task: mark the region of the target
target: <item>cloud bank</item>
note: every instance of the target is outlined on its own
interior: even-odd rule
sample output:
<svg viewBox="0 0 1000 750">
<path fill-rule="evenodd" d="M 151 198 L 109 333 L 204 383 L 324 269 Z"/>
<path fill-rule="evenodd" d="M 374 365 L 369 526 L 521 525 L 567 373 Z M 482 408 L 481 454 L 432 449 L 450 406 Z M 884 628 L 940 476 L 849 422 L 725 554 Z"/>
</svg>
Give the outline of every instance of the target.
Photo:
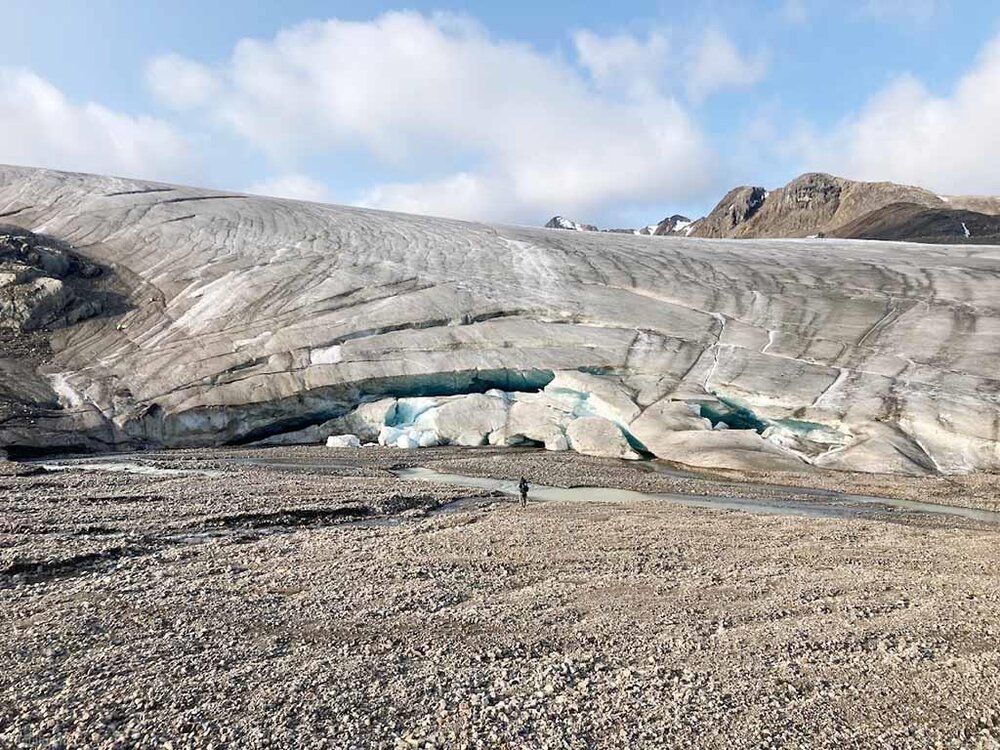
<svg viewBox="0 0 1000 750">
<path fill-rule="evenodd" d="M 337 20 L 303 23 L 265 39 L 242 39 L 220 63 L 211 65 L 173 54 L 151 60 L 146 72 L 150 92 L 165 109 L 158 117 L 117 111 L 95 102 L 74 101 L 52 83 L 27 70 L 0 68 L 0 162 L 176 181 L 195 181 L 210 168 L 216 185 L 234 178 L 211 148 L 262 159 L 266 179 L 241 178 L 231 184 L 257 193 L 320 201 L 334 198 L 319 177 L 343 164 L 357 189 L 337 199 L 374 207 L 463 218 L 534 223 L 557 212 L 586 219 L 652 205 L 671 207 L 716 199 L 736 161 L 747 176 L 821 170 L 856 178 L 920 184 L 944 193 L 1000 193 L 1000 35 L 992 39 L 949 90 L 933 90 L 911 73 L 896 78 L 832 128 L 794 125 L 803 117 L 772 98 L 781 116 L 762 137 L 745 128 L 740 143 L 751 143 L 753 154 L 709 138 L 700 121 L 704 99 L 757 85 L 768 73 L 768 50 L 743 50 L 717 28 L 682 33 L 654 26 L 637 33 L 600 34 L 583 28 L 569 33 L 567 50 L 549 52 L 494 36 L 468 17 L 392 11 L 363 23 Z M 865 12 L 885 18 L 912 7 L 882 1 L 865 6 Z M 805 4 L 785 2 L 790 22 L 801 22 Z M 921 13 L 932 12 L 937 5 L 924 2 Z M 260 173 L 260 164 L 238 165 Z M 369 180 L 358 163 L 371 167 Z"/>
<path fill-rule="evenodd" d="M 686 83 L 689 94 L 694 100 L 701 100 L 708 96 L 721 90 L 743 88 L 749 87 L 763 80 L 767 70 L 767 60 L 763 53 L 750 56 L 743 54 L 729 38 L 717 29 L 709 29 L 702 38 L 700 43 L 694 50 L 687 68 L 687 76 Z"/>
<path fill-rule="evenodd" d="M 306 175 L 294 173 L 288 173 L 265 180 L 259 181 L 246 188 L 245 192 L 258 195 L 314 202 L 328 202 L 332 201 L 332 195 L 324 183 Z"/>
<path fill-rule="evenodd" d="M 996 36 L 982 51 L 973 67 L 960 78 L 951 91 L 944 95 L 935 95 L 913 75 L 904 75 L 874 95 L 857 115 L 847 118 L 830 133 L 801 132 L 794 145 L 802 163 L 860 179 L 885 180 L 922 185 L 942 192 L 959 193 L 1000 193 L 1000 71 L 1000 36 Z"/>
<path fill-rule="evenodd" d="M 278 172 L 300 172 L 314 156 L 360 149 L 401 173 L 418 173 L 421 178 L 371 185 L 357 199 L 368 206 L 477 219 L 532 220 L 557 211 L 586 215 L 611 206 L 652 201 L 667 203 L 698 197 L 711 183 L 714 155 L 685 105 L 659 85 L 667 58 L 666 40 L 656 33 L 643 40 L 627 34 L 607 38 L 581 31 L 574 36 L 575 60 L 568 60 L 519 43 L 494 38 L 470 18 L 393 11 L 368 22 L 328 21 L 306 23 L 283 31 L 270 40 L 244 39 L 237 44 L 229 60 L 215 70 L 174 55 L 154 61 L 149 70 L 150 86 L 166 105 L 198 111 L 266 153 Z M 722 68 L 699 72 L 697 86 L 704 95 L 734 78 L 725 61 Z M 435 164 L 461 165 L 434 175 Z M 736 84 L 748 82 L 745 70 Z"/>
<path fill-rule="evenodd" d="M 5 104 L 0 110 L 0 163 L 45 167 L 71 171 L 94 172 L 121 176 L 171 180 L 189 179 L 197 174 L 191 144 L 179 131 L 164 121 L 146 116 L 137 117 L 117 112 L 93 102 L 76 104 L 52 84 L 32 72 L 16 69 L 0 68 L 0 100 Z"/>
</svg>

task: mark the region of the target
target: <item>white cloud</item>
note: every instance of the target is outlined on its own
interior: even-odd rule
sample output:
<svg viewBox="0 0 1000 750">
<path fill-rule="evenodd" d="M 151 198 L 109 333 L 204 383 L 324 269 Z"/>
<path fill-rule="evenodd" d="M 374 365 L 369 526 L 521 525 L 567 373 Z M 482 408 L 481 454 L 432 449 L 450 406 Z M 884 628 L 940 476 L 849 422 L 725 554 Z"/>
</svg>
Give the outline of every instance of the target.
<svg viewBox="0 0 1000 750">
<path fill-rule="evenodd" d="M 254 183 L 245 190 L 249 193 L 259 195 L 323 203 L 331 200 L 330 191 L 324 183 L 305 175 L 294 173 L 289 173 Z"/>
<path fill-rule="evenodd" d="M 365 192 L 356 203 L 363 206 L 388 209 L 402 212 L 474 219 L 489 216 L 488 209 L 491 203 L 502 200 L 501 195 L 506 186 L 500 181 L 494 181 L 487 177 L 461 172 L 441 179 L 420 183 L 394 183 L 377 186 Z"/>
<path fill-rule="evenodd" d="M 695 49 L 688 67 L 687 85 L 689 94 L 694 100 L 700 100 L 720 90 L 749 87 L 763 79 L 767 71 L 767 61 L 763 52 L 752 56 L 744 55 L 726 35 L 717 29 L 709 29 L 704 34 L 699 44 Z"/>
<path fill-rule="evenodd" d="M 156 98 L 173 109 L 187 109 L 204 105 L 218 92 L 220 85 L 219 80 L 210 68 L 201 64 L 174 54 L 160 56 L 151 61 L 146 70 L 147 83 Z"/>
<path fill-rule="evenodd" d="M 607 117 L 607 121 L 594 123 L 569 118 L 552 126 L 551 132 L 534 133 L 534 141 L 516 144 L 515 149 L 497 149 L 498 158 L 474 173 L 464 171 L 435 180 L 381 185 L 363 195 L 362 205 L 461 218 L 524 221 L 559 212 L 586 216 L 604 206 L 646 201 L 668 202 L 674 197 L 703 189 L 709 160 L 695 131 L 687 129 L 679 109 L 670 102 L 610 107 L 610 113 L 592 112 L 593 118 Z"/>
<path fill-rule="evenodd" d="M 900 78 L 873 97 L 858 115 L 845 121 L 834 132 L 826 134 L 799 133 L 797 146 L 805 164 L 863 179 L 891 180 L 922 185 L 943 192 L 969 192 L 1000 193 L 1000 67 L 1000 36 L 996 36 L 985 48 L 974 65 L 946 96 L 935 96 L 918 80 L 910 75 Z"/>
<path fill-rule="evenodd" d="M 589 72 L 591 78 L 598 87 L 604 89 L 623 89 L 635 97 L 649 95 L 660 89 L 660 80 L 667 64 L 669 47 L 665 33 L 657 30 L 651 31 L 644 41 L 625 33 L 605 37 L 588 30 L 578 30 L 572 36 L 579 64 Z"/>
<path fill-rule="evenodd" d="M 306 23 L 281 32 L 272 40 L 242 39 L 214 78 L 220 90 L 206 106 L 207 114 L 266 152 L 282 170 L 295 171 L 312 156 L 360 149 L 411 174 L 436 163 L 459 165 L 453 172 L 428 180 L 371 186 L 362 200 L 380 207 L 498 220 L 531 220 L 556 211 L 584 215 L 618 202 L 679 201 L 697 195 L 708 183 L 709 152 L 700 133 L 677 101 L 646 84 L 632 85 L 622 76 L 649 81 L 648 68 L 638 64 L 642 50 L 657 52 L 662 44 L 655 36 L 641 42 L 621 36 L 608 43 L 594 36 L 577 36 L 580 67 L 522 44 L 491 38 L 483 28 L 467 18 L 393 11 L 368 22 L 327 21 Z"/>
<path fill-rule="evenodd" d="M 192 174 L 190 146 L 185 138 L 165 122 L 150 117 L 125 115 L 94 103 L 75 104 L 53 85 L 30 71 L 13 69 L 0 69 L 0 100 L 4 105 L 0 110 L 0 162 L 4 163 L 155 179 L 178 179 Z"/>
</svg>

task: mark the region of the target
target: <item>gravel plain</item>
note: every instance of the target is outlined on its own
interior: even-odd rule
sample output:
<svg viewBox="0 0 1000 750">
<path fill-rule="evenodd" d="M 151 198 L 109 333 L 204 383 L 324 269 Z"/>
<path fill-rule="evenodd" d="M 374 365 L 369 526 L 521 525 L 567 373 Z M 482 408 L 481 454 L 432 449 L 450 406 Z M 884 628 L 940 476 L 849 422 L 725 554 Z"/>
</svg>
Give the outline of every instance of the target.
<svg viewBox="0 0 1000 750">
<path fill-rule="evenodd" d="M 87 469 L 48 471 L 19 463 L 0 466 L 0 747 L 125 748 L 1000 748 L 1000 578 L 997 571 L 998 528 L 988 523 L 895 512 L 864 519 L 821 519 L 687 508 L 655 502 L 585 501 L 532 503 L 523 511 L 508 497 L 472 495 L 461 487 L 397 480 L 387 469 L 403 465 L 564 485 L 614 486 L 649 491 L 781 499 L 796 493 L 730 478 L 658 473 L 644 467 L 566 454 L 457 449 L 335 451 L 307 449 L 180 451 L 116 459 L 130 472 Z"/>
</svg>

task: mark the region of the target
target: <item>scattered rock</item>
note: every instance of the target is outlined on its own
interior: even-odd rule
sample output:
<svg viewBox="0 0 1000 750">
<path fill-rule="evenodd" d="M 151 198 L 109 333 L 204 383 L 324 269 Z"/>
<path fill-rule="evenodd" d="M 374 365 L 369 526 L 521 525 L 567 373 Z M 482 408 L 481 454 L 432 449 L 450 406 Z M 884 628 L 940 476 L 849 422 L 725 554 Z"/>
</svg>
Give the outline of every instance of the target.
<svg viewBox="0 0 1000 750">
<path fill-rule="evenodd" d="M 992 747 L 1000 721 L 995 646 L 1000 636 L 995 528 L 942 518 L 933 525 L 899 517 L 850 521 L 712 511 L 650 501 L 531 502 L 525 511 L 509 498 L 481 509 L 464 488 L 394 480 L 384 469 L 401 462 L 399 452 L 378 448 L 332 456 L 320 445 L 309 448 L 188 450 L 129 457 L 151 469 L 186 468 L 179 476 L 75 469 L 0 481 L 0 663 L 0 747 L 208 747 L 663 748 L 738 747 L 861 748 Z M 780 500 L 771 483 L 683 477 L 616 460 L 486 448 L 431 448 L 421 458 L 540 483 L 579 484 Z M 966 498 L 977 488 L 996 505 L 995 480 L 966 476 L 951 481 L 893 477 L 871 479 L 917 498 L 939 491 Z M 822 480 L 871 487 L 866 478 L 830 472 Z"/>
</svg>

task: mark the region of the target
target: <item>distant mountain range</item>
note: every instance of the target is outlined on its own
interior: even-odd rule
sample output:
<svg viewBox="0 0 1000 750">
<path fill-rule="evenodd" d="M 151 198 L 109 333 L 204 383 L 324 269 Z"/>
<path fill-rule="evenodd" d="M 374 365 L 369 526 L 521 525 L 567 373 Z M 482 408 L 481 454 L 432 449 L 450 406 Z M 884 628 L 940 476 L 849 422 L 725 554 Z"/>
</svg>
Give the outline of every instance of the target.
<svg viewBox="0 0 1000 750">
<path fill-rule="evenodd" d="M 741 186 L 730 190 L 708 215 L 693 221 L 681 215 L 672 215 L 656 224 L 637 229 L 599 229 L 595 226 L 556 216 L 544 226 L 549 228 L 579 231 L 601 231 L 659 236 L 684 236 L 708 238 L 761 238 L 830 237 L 944 243 L 1000 244 L 1000 198 L 987 196 L 942 196 L 922 188 L 886 182 L 861 182 L 821 173 L 806 173 L 782 187 L 771 191 L 759 186 Z"/>
<path fill-rule="evenodd" d="M 673 235 L 690 236 L 695 223 L 687 217 L 676 214 L 662 220 L 656 224 L 652 224 L 638 229 L 624 228 L 600 229 L 594 225 L 577 222 L 558 215 L 549 220 L 544 226 L 550 229 L 561 229 L 577 231 L 595 231 L 651 236 L 664 236 Z"/>
</svg>

